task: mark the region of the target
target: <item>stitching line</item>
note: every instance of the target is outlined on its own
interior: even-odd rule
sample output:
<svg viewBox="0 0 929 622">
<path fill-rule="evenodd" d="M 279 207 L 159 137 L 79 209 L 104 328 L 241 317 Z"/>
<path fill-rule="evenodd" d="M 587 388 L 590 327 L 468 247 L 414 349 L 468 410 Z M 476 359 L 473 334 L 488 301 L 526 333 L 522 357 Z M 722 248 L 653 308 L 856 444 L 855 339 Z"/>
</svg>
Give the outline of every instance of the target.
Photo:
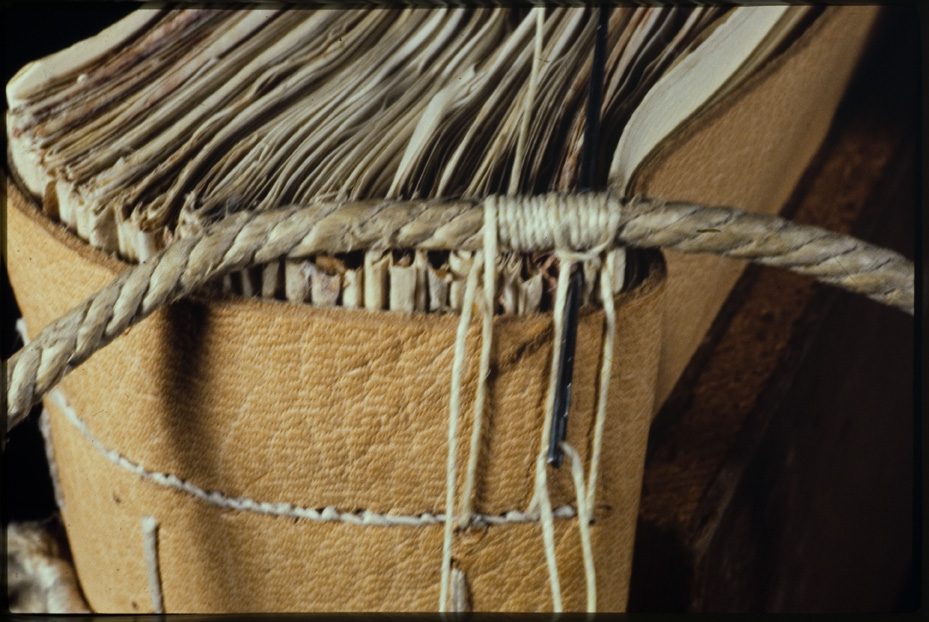
<svg viewBox="0 0 929 622">
<path fill-rule="evenodd" d="M 416 515 L 382 514 L 365 510 L 358 512 L 343 512 L 330 505 L 321 510 L 298 506 L 285 502 L 261 502 L 245 497 L 230 497 L 219 491 L 210 491 L 199 487 L 172 474 L 147 470 L 143 465 L 133 462 L 115 450 L 107 447 L 93 435 L 86 424 L 69 404 L 61 391 L 56 388 L 49 391 L 48 396 L 61 410 L 70 424 L 74 426 L 100 453 L 112 463 L 156 484 L 191 495 L 216 507 L 286 518 L 295 518 L 318 522 L 341 522 L 362 526 L 396 526 L 417 527 L 444 524 L 445 514 L 424 513 Z M 478 527 L 520 523 L 538 522 L 539 517 L 537 513 L 513 510 L 500 515 L 472 514 L 472 524 Z M 559 518 L 575 518 L 576 509 L 567 505 L 554 510 L 553 515 Z"/>
<path fill-rule="evenodd" d="M 46 394 L 61 410 L 67 420 L 106 458 L 114 464 L 157 484 L 188 494 L 217 507 L 281 517 L 302 519 L 318 522 L 344 522 L 355 525 L 374 526 L 421 526 L 441 524 L 445 522 L 445 515 L 428 513 L 417 515 L 380 514 L 365 510 L 358 512 L 341 512 L 332 505 L 321 510 L 297 506 L 284 502 L 260 502 L 244 497 L 230 497 L 218 491 L 208 491 L 168 473 L 149 471 L 141 465 L 130 460 L 115 450 L 108 448 L 94 436 L 61 391 L 56 386 Z M 537 513 L 512 510 L 500 515 L 475 514 L 471 516 L 471 523 L 477 527 L 534 522 L 540 521 Z M 557 518 L 573 518 L 578 514 L 573 507 L 566 505 L 554 510 L 553 515 Z M 26 345 L 30 342 L 24 317 L 16 320 L 16 329 Z M 64 508 L 63 503 L 59 503 L 59 508 Z"/>
</svg>

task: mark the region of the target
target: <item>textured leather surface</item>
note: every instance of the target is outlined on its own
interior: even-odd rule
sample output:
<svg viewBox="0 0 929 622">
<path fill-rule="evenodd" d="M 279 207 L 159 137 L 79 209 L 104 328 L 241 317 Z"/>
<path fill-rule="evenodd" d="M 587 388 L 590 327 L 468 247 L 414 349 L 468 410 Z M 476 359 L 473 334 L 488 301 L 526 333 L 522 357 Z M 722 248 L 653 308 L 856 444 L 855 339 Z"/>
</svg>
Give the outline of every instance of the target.
<svg viewBox="0 0 929 622">
<path fill-rule="evenodd" d="M 832 6 L 783 54 L 770 63 L 734 94 L 725 98 L 668 141 L 650 161 L 645 164 L 633 182 L 635 193 L 675 200 L 690 200 L 712 205 L 729 205 L 759 213 L 779 213 L 824 139 L 880 8 L 875 6 Z M 660 407 L 694 353 L 745 266 L 745 262 L 704 255 L 690 255 L 670 251 L 666 253 L 669 277 L 667 300 L 675 302 L 664 309 L 663 340 L 656 399 Z"/>
<path fill-rule="evenodd" d="M 411 515 L 444 512 L 450 368 L 457 318 L 312 308 L 258 300 L 201 297 L 180 302 L 151 316 L 93 357 L 62 382 L 63 393 L 97 439 L 149 471 L 165 472 L 225 495 L 308 507 Z M 141 516 L 158 518 L 165 608 L 168 612 L 307 610 L 435 610 L 438 600 L 443 526 L 411 527 L 319 523 L 222 509 L 140 477 L 110 463 L 52 406 L 52 432 L 66 506 L 64 518 L 81 582 L 90 605 L 101 613 L 151 610 L 142 551 Z M 651 276 L 637 291 L 618 297 L 617 338 L 593 535 L 601 610 L 622 610 L 627 596 L 632 547 L 657 364 L 664 271 L 661 257 L 652 253 Z M 551 350 L 551 316 L 498 317 L 474 510 L 487 515 L 525 509 L 532 495 L 534 457 L 538 450 Z M 45 218 L 11 187 L 8 215 L 10 277 L 31 334 L 112 278 L 123 265 L 84 246 Z M 453 557 L 468 579 L 475 610 L 549 611 L 552 604 L 539 524 L 489 526 L 456 534 Z M 568 439 L 587 463 L 601 342 L 602 311 L 581 313 Z M 576 519 L 556 519 L 556 540 L 565 609 L 584 609 L 586 590 Z M 479 344 L 479 320 L 470 331 L 459 443 L 459 493 L 467 456 Z M 550 490 L 553 506 L 575 503 L 568 468 L 552 471 Z"/>
</svg>

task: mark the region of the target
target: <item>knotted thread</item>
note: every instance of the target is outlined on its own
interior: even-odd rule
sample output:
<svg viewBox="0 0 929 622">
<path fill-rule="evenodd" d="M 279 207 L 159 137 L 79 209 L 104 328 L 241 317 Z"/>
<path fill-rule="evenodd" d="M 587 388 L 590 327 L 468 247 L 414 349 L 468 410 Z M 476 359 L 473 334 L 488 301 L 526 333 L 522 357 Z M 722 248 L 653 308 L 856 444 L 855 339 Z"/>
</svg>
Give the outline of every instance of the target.
<svg viewBox="0 0 929 622">
<path fill-rule="evenodd" d="M 590 193 L 572 195 L 545 194 L 526 197 L 488 197 L 485 202 L 494 204 L 499 210 L 498 235 L 502 247 L 519 249 L 523 252 L 534 252 L 549 251 L 556 247 L 563 256 L 570 261 L 577 261 L 570 256 L 574 251 L 588 257 L 592 250 L 603 250 L 613 242 L 623 210 L 619 199 L 608 193 Z"/>
<path fill-rule="evenodd" d="M 570 263 L 595 257 L 620 245 L 661 246 L 684 252 L 708 252 L 786 268 L 859 293 L 913 313 L 914 287 L 913 266 L 899 254 L 814 227 L 794 225 L 777 217 L 745 213 L 734 209 L 640 199 L 627 202 L 608 192 L 576 195 L 542 195 L 531 197 L 489 197 L 481 201 L 436 201 L 327 203 L 262 212 L 239 212 L 192 237 L 179 240 L 151 259 L 129 269 L 96 294 L 42 331 L 37 338 L 6 361 L 8 428 L 15 426 L 35 403 L 67 373 L 126 330 L 162 306 L 179 299 L 216 277 L 281 258 L 376 248 L 405 248 L 479 250 L 469 276 L 458 336 L 452 394 L 459 397 L 465 340 L 481 267 L 485 268 L 484 335 L 478 393 L 460 525 L 468 525 L 478 449 L 492 325 L 495 258 L 500 249 L 524 253 L 556 250 L 562 264 L 555 304 L 555 344 L 552 361 L 557 361 Z M 611 310 L 611 253 L 607 253 L 600 274 L 605 311 L 604 344 L 590 474 L 585 487 L 578 456 L 567 444 L 561 445 L 572 462 L 588 592 L 588 609 L 596 607 L 596 583 L 589 529 L 593 511 L 615 317 Z M 554 544 L 553 513 L 548 495 L 545 454 L 549 441 L 555 373 L 553 366 L 530 513 L 539 513 L 555 611 L 562 608 Z M 443 554 L 442 609 L 449 593 L 458 412 L 450 414 L 448 483 Z"/>
<path fill-rule="evenodd" d="M 528 511 L 539 513 L 555 613 L 563 610 L 554 544 L 554 523 L 547 485 L 546 451 L 549 443 L 558 372 L 557 367 L 563 330 L 568 278 L 573 262 L 594 261 L 610 246 L 610 234 L 619 216 L 612 216 L 606 201 L 595 196 L 579 209 L 578 204 L 568 205 L 566 214 L 557 214 L 563 204 L 550 198 L 528 203 L 491 197 L 484 201 L 483 251 L 478 251 L 468 275 L 456 337 L 451 379 L 446 489 L 446 517 L 443 544 L 439 612 L 446 611 L 453 572 L 451 558 L 457 465 L 457 435 L 461 406 L 460 393 L 464 370 L 467 332 L 475 300 L 478 277 L 483 267 L 482 343 L 468 464 L 458 528 L 466 528 L 469 523 L 492 347 L 492 327 L 496 292 L 495 272 L 498 238 L 506 226 L 510 235 L 542 230 L 554 218 L 563 225 L 556 230 L 556 253 L 560 261 L 560 273 L 554 311 L 554 341 L 546 408 L 541 438 L 541 451 L 537 456 L 534 495 Z M 562 444 L 572 461 L 588 595 L 588 612 L 596 610 L 596 580 L 589 530 L 599 463 L 615 332 L 615 313 L 611 279 L 616 257 L 610 252 L 600 267 L 601 296 L 604 306 L 604 345 L 595 426 L 594 448 L 588 485 L 584 485 L 582 464 L 576 451 L 566 443 Z M 531 244 L 530 237 L 523 237 L 519 243 Z M 578 252 L 576 245 L 583 245 L 588 250 Z"/>
</svg>

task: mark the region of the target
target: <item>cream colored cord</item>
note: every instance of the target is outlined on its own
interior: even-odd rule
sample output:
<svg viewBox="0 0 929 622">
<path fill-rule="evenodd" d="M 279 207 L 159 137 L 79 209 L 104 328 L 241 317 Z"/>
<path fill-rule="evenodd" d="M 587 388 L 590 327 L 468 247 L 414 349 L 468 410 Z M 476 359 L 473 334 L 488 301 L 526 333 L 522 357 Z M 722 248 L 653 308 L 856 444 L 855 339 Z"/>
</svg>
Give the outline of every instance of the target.
<svg viewBox="0 0 929 622">
<path fill-rule="evenodd" d="M 455 487 L 457 471 L 457 436 L 461 401 L 460 397 L 464 366 L 466 362 L 466 350 L 467 330 L 470 322 L 480 270 L 483 262 L 483 253 L 477 252 L 467 279 L 460 320 L 458 325 L 452 369 L 450 396 L 448 444 L 446 490 L 446 509 L 443 545 L 442 570 L 439 611 L 447 612 L 451 567 L 451 554 L 454 520 Z"/>
<path fill-rule="evenodd" d="M 593 554 L 590 535 L 590 523 L 592 515 L 592 508 L 589 504 L 588 497 L 589 490 L 585 492 L 583 465 L 580 457 L 574 448 L 565 442 L 561 442 L 561 448 L 571 461 L 571 471 L 576 490 L 578 513 L 578 522 L 581 540 L 587 590 L 587 612 L 592 613 L 596 611 L 596 579 Z"/>
</svg>

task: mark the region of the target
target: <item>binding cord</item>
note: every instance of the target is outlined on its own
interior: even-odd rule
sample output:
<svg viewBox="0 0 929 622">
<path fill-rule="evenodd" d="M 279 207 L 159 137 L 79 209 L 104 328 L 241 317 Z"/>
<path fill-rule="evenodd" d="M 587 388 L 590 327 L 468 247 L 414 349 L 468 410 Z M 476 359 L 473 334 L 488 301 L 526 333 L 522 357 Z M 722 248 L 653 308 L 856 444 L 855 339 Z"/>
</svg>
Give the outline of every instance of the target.
<svg viewBox="0 0 929 622">
<path fill-rule="evenodd" d="M 490 197 L 483 205 L 484 224 L 483 233 L 484 268 L 482 322 L 482 345 L 478 381 L 475 399 L 474 414 L 467 473 L 462 496 L 462 507 L 458 523 L 459 528 L 466 528 L 470 522 L 472 502 L 483 420 L 483 412 L 486 399 L 486 390 L 492 346 L 492 331 L 496 292 L 496 267 L 498 256 L 498 218 L 497 197 Z M 515 196 L 518 192 L 519 178 L 527 140 L 530 115 L 536 93 L 541 61 L 544 30 L 544 8 L 535 7 L 536 27 L 530 81 L 523 111 L 514 162 L 510 177 L 509 194 Z"/>
<path fill-rule="evenodd" d="M 615 268 L 617 254 L 626 252 L 621 248 L 610 250 L 611 238 L 601 233 L 609 228 L 594 228 L 601 240 L 591 249 L 580 253 L 573 249 L 583 248 L 576 227 L 573 231 L 569 221 L 557 219 L 556 248 L 560 269 L 554 316 L 555 330 L 548 402 L 543 430 L 542 449 L 537 459 L 537 472 L 534 502 L 539 501 L 543 536 L 555 611 L 561 611 L 560 589 L 554 543 L 554 528 L 547 488 L 546 454 L 552 442 L 571 458 L 571 469 L 576 491 L 578 518 L 587 587 L 587 612 L 596 612 L 596 576 L 590 537 L 590 523 L 599 464 L 615 332 L 615 312 L 612 290 L 612 272 Z M 600 368 L 600 389 L 598 395 L 593 447 L 588 485 L 584 485 L 583 468 L 579 455 L 566 441 L 551 438 L 553 411 L 560 382 L 564 382 L 560 375 L 562 338 L 565 328 L 566 307 L 570 274 L 573 266 L 583 270 L 583 262 L 596 259 L 605 253 L 599 264 L 601 295 L 604 311 L 603 352 Z M 594 184 L 602 96 L 608 20 L 608 10 L 601 7 L 598 11 L 598 20 L 592 64 L 579 188 L 582 196 L 588 199 Z M 566 421 L 561 419 L 558 436 L 564 438 Z M 603 210 L 593 209 L 586 212 L 603 216 Z M 567 355 L 573 359 L 573 345 Z M 566 387 L 560 387 L 569 392 L 570 376 Z M 611 220 L 609 210 L 603 220 Z M 560 411 L 559 416 L 563 418 L 568 413 Z M 560 464 L 560 458 L 552 464 Z"/>
<path fill-rule="evenodd" d="M 497 249 L 497 205 L 495 200 L 485 202 L 484 252 L 484 268 L 482 322 L 482 345 L 478 381 L 475 399 L 473 423 L 466 480 L 462 494 L 462 507 L 458 523 L 460 528 L 464 528 L 471 522 L 471 508 L 479 451 L 487 384 L 492 346 L 493 315 L 495 310 Z"/>
<path fill-rule="evenodd" d="M 558 373 L 557 366 L 555 362 L 559 360 L 564 322 L 564 313 L 570 270 L 570 262 L 566 261 L 559 254 L 560 266 L 553 313 L 554 330 L 552 360 L 548 392 L 542 429 L 541 448 L 536 460 L 536 472 L 534 496 L 530 504 L 530 511 L 538 511 L 542 527 L 544 548 L 549 574 L 554 613 L 562 612 L 561 592 L 555 552 L 554 533 L 554 524 L 550 499 L 548 495 L 546 458 L 550 439 L 552 418 Z"/>
<path fill-rule="evenodd" d="M 580 533 L 587 591 L 587 613 L 596 612 L 596 575 L 590 530 L 595 503 L 599 466 L 602 450 L 602 442 L 612 367 L 615 338 L 615 308 L 613 300 L 612 277 L 616 264 L 616 256 L 614 252 L 607 251 L 600 267 L 599 275 L 604 316 L 603 341 L 591 458 L 587 483 L 585 486 L 582 461 L 576 450 L 566 442 L 560 443 L 561 448 L 571 460 L 571 471 L 576 491 L 578 524 Z M 553 596 L 559 588 L 553 541 L 553 520 L 543 518 L 542 525 Z M 567 279 L 565 267 L 570 266 L 566 256 L 571 254 L 573 259 L 590 260 L 593 253 L 580 254 L 564 252 L 561 265 L 562 271 L 559 276 L 559 286 L 562 279 Z M 560 344 L 560 336 L 563 331 L 564 312 L 556 316 L 555 343 Z M 544 453 L 550 439 L 543 437 L 543 451 L 540 455 L 541 473 L 545 474 Z M 555 380 L 549 386 L 549 394 L 553 396 L 556 389 Z M 547 486 L 545 479 L 537 479 L 537 486 Z M 564 309 L 564 298 L 557 303 L 556 309 Z M 544 504 L 548 502 L 547 492 L 539 497 Z M 558 352 L 553 352 L 553 364 L 557 360 Z M 546 424 L 545 430 L 550 430 L 550 425 Z"/>
<path fill-rule="evenodd" d="M 238 211 L 190 238 L 179 239 L 152 258 L 129 268 L 97 292 L 44 328 L 34 340 L 6 360 L 7 432 L 24 419 L 33 404 L 94 353 L 162 307 L 180 299 L 223 275 L 284 257 L 305 257 L 311 254 L 380 247 L 480 251 L 484 212 L 478 208 L 486 199 L 455 200 L 378 201 L 313 204 L 262 211 Z M 640 197 L 627 200 L 609 191 L 575 195 L 540 195 L 525 197 L 497 197 L 500 222 L 498 249 L 526 253 L 552 250 L 556 228 L 568 220 L 577 222 L 580 239 L 609 237 L 613 246 L 660 247 L 687 253 L 709 253 L 791 270 L 914 314 L 915 283 L 913 263 L 900 254 L 812 226 L 791 223 L 779 217 L 749 213 L 736 209 Z M 504 227 L 506 216 L 500 206 L 510 202 L 511 227 Z"/>
<path fill-rule="evenodd" d="M 592 511 L 594 507 L 596 490 L 608 396 L 610 377 L 612 371 L 616 326 L 616 313 L 613 301 L 613 275 L 616 268 L 617 253 L 607 251 L 605 255 L 605 263 L 599 274 L 601 290 L 600 295 L 603 306 L 604 316 L 603 345 L 601 354 L 599 384 L 590 470 L 586 490 L 586 504 Z"/>
</svg>

